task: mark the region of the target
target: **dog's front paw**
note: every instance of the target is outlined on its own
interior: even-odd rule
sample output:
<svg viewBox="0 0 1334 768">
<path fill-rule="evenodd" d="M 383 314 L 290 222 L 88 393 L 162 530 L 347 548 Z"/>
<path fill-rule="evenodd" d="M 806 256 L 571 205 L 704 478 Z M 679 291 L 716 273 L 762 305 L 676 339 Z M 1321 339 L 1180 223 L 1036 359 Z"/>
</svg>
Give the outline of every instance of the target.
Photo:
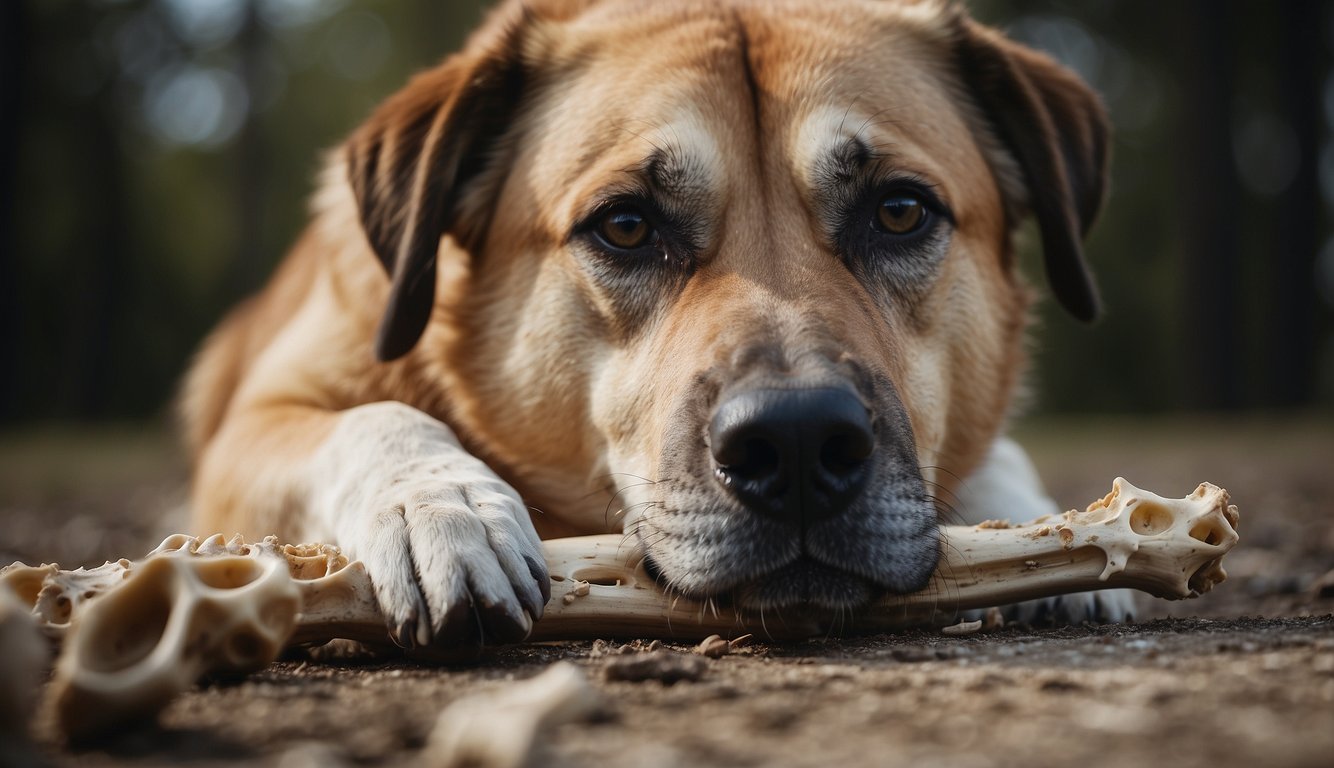
<svg viewBox="0 0 1334 768">
<path fill-rule="evenodd" d="M 404 647 L 515 642 L 526 637 L 550 596 L 550 582 L 541 543 L 520 495 L 481 461 L 467 452 L 447 425 L 401 402 L 378 402 L 343 411 L 338 425 L 311 463 L 313 538 L 331 535 L 350 557 L 364 561 L 392 639 Z"/>
<path fill-rule="evenodd" d="M 1083 622 L 1100 623 L 1121 623 L 1133 621 L 1137 612 L 1137 596 L 1135 591 L 1130 589 L 1111 589 L 1088 592 L 1067 594 L 1021 602 L 1002 607 L 1001 612 L 1006 621 L 1032 625 L 1053 625 L 1078 624 Z"/>
<path fill-rule="evenodd" d="M 455 477 L 444 483 L 438 479 L 394 484 L 371 510 L 347 547 L 365 562 L 392 639 L 405 648 L 439 645 L 492 644 L 522 641 L 528 634 L 550 596 L 550 580 L 540 544 L 518 495 L 499 479 Z"/>
</svg>

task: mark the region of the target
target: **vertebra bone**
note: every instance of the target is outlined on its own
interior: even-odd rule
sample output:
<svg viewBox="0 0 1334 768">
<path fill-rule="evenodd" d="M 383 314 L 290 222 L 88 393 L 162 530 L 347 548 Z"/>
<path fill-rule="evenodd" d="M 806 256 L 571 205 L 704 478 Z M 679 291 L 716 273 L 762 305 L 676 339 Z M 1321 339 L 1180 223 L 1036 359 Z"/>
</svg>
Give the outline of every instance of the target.
<svg viewBox="0 0 1334 768">
<path fill-rule="evenodd" d="M 174 556 L 151 557 L 136 565 L 123 585 L 83 608 L 70 630 L 52 682 L 50 697 L 61 729 L 75 741 L 94 736 L 139 715 L 152 714 L 206 673 L 249 672 L 265 667 L 278 656 L 292 632 L 300 597 L 283 561 L 270 557 L 240 557 L 220 553 L 216 557 L 193 558 Z"/>
</svg>

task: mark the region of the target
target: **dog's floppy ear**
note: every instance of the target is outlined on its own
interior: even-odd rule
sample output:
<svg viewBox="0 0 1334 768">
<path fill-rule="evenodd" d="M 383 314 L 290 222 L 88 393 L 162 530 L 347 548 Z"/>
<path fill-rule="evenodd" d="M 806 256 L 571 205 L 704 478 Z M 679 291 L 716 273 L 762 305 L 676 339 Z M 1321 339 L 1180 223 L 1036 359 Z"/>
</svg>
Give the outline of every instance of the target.
<svg viewBox="0 0 1334 768">
<path fill-rule="evenodd" d="M 1083 255 L 1082 240 L 1096 218 L 1105 196 L 1110 125 L 1100 98 L 1074 74 L 1042 54 L 1007 40 L 1000 34 L 961 15 L 957 20 L 956 54 L 962 76 L 1002 142 L 1020 165 L 1030 208 L 1038 223 L 1049 284 L 1060 304 L 1075 317 L 1088 323 L 1097 318 L 1100 310 L 1097 292 Z"/>
<path fill-rule="evenodd" d="M 348 175 L 359 206 L 360 219 L 370 244 L 391 278 L 391 291 L 375 343 L 376 358 L 384 362 L 403 356 L 415 345 L 428 323 L 435 296 L 436 258 L 442 236 L 453 228 L 462 187 L 483 169 L 492 144 L 503 134 L 517 106 L 524 83 L 520 46 L 525 20 L 522 11 L 491 19 L 462 50 L 437 67 L 415 77 L 409 84 L 381 105 L 346 143 Z"/>
</svg>

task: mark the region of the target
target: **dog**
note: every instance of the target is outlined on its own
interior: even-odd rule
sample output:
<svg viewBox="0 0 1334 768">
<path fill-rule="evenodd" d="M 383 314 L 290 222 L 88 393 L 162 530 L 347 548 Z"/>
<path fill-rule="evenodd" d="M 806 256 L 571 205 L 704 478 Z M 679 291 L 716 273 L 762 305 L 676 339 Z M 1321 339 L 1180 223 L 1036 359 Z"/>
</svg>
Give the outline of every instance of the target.
<svg viewBox="0 0 1334 768">
<path fill-rule="evenodd" d="M 1081 245 L 1104 200 L 1110 126 L 1098 97 L 1070 71 L 972 20 L 958 4 L 933 0 L 532 0 L 502 3 L 457 52 L 395 93 L 329 158 L 307 228 L 265 289 L 233 311 L 206 341 L 185 381 L 181 408 L 194 459 L 194 527 L 335 543 L 366 563 L 393 639 L 404 647 L 517 641 L 527 635 L 550 596 L 541 538 L 623 530 L 670 592 L 761 611 L 846 612 L 884 594 L 925 588 L 939 557 L 938 509 L 949 504 L 967 521 L 1055 512 L 1022 450 L 1002 434 L 1023 374 L 1031 289 L 1017 271 L 1013 232 L 1027 216 L 1036 220 L 1050 292 L 1076 319 L 1092 321 L 1100 308 Z M 1027 606 L 1025 615 L 1122 620 L 1132 611 L 1124 596 L 1104 593 Z"/>
</svg>

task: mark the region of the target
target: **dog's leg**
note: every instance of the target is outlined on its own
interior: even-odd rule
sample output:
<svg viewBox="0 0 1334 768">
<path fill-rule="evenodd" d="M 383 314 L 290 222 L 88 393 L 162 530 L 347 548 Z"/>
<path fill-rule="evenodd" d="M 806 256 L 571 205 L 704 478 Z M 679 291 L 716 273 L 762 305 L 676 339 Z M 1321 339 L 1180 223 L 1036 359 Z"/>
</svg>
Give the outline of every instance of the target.
<svg viewBox="0 0 1334 768">
<path fill-rule="evenodd" d="M 1063 511 L 1046 493 L 1036 470 L 1023 448 L 1007 437 L 1000 437 L 993 444 L 984 462 L 962 485 L 957 493 L 957 510 L 961 524 L 974 524 L 989 520 L 1027 521 L 1045 514 L 1058 514 Z M 1134 620 L 1138 595 L 1133 590 L 1118 589 L 1064 595 L 1005 606 L 1003 612 L 1007 620 L 1029 623 L 1123 622 Z"/>
<path fill-rule="evenodd" d="M 366 564 L 393 639 L 406 646 L 466 642 L 504 642 L 522 639 L 541 615 L 550 587 L 539 539 L 520 496 L 483 463 L 465 451 L 449 426 L 409 406 L 398 402 L 378 402 L 336 412 L 296 406 L 259 406 L 231 415 L 204 455 L 196 482 L 196 528 L 232 526 L 252 537 L 274 532 L 289 539 L 332 541 Z"/>
</svg>

